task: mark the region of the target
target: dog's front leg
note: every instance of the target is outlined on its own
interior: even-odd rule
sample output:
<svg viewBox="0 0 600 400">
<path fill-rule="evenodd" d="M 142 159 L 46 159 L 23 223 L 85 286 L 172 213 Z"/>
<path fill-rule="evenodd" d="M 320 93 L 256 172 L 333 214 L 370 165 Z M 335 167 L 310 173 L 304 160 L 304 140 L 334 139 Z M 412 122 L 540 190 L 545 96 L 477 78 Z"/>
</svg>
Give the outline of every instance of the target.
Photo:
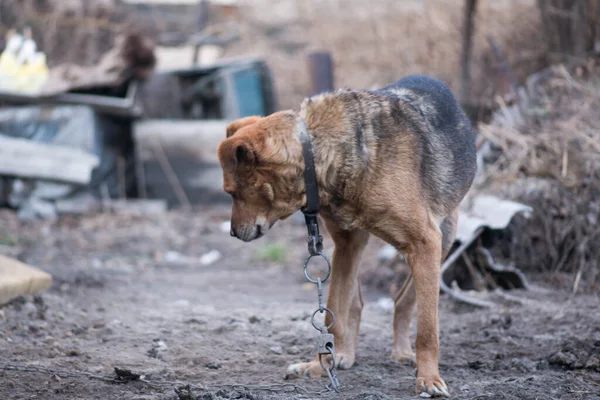
<svg viewBox="0 0 600 400">
<path fill-rule="evenodd" d="M 416 339 L 417 379 L 416 388 L 417 394 L 424 392 L 434 396 L 450 396 L 447 387 L 443 379 L 439 376 L 438 363 L 439 337 L 439 317 L 438 313 L 439 293 L 439 282 L 440 264 L 442 249 L 441 234 L 432 227 L 409 247 L 407 258 L 414 281 L 417 305 L 417 335 Z"/>
<path fill-rule="evenodd" d="M 336 357 L 336 367 L 343 369 L 348 369 L 354 364 L 356 347 L 363 303 L 359 278 L 359 267 L 361 255 L 368 241 L 369 235 L 366 231 L 343 231 L 333 222 L 325 220 L 326 227 L 333 239 L 335 246 L 332 261 L 332 272 L 327 303 L 327 307 L 335 314 L 335 322 L 329 332 L 334 334 Z M 294 364 L 287 368 L 287 378 L 302 376 L 318 377 L 323 376 L 324 372 L 318 360 L 318 355 L 312 362 Z M 327 313 L 325 319 L 325 325 L 331 324 L 331 316 Z"/>
</svg>

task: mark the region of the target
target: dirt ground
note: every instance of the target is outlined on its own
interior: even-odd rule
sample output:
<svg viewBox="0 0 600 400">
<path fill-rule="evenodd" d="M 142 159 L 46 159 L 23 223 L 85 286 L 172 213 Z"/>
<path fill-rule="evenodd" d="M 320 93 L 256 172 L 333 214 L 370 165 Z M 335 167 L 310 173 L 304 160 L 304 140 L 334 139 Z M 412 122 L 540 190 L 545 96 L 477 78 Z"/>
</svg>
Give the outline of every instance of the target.
<svg viewBox="0 0 600 400">
<path fill-rule="evenodd" d="M 279 224 L 264 238 L 249 245 L 229 237 L 221 225 L 228 219 L 229 208 L 216 206 L 191 213 L 173 212 L 161 216 L 99 215 L 21 226 L 10 211 L 0 211 L 1 250 L 54 274 L 53 288 L 39 296 L 19 299 L 0 309 L 0 399 L 117 399 L 128 400 L 265 399 L 414 399 L 414 369 L 391 361 L 392 313 L 383 300 L 387 295 L 365 286 L 365 302 L 356 365 L 349 371 L 338 371 L 343 394 L 317 393 L 323 389 L 326 379 L 283 381 L 287 365 L 312 358 L 316 333 L 307 318 L 318 304 L 314 287 L 305 284 L 301 266 L 305 250 L 303 225 L 291 219 Z M 541 277 L 529 276 L 535 288 L 529 292 L 513 292 L 524 304 L 487 311 L 457 304 L 443 295 L 441 302 L 441 372 L 456 399 L 600 399 L 600 297 L 596 294 L 579 294 L 572 299 L 569 292 L 552 289 Z M 120 384 L 54 374 L 8 370 L 6 363 L 111 376 L 115 367 L 131 370 L 153 381 L 178 381 L 181 385 L 156 387 L 139 381 Z M 184 255 L 194 260 L 216 248 L 224 257 L 207 266 L 199 262 L 180 262 Z M 377 266 L 375 255 L 381 243 L 372 240 L 363 265 L 367 269 Z M 270 391 L 221 386 L 225 384 L 259 385 L 275 384 Z"/>
</svg>

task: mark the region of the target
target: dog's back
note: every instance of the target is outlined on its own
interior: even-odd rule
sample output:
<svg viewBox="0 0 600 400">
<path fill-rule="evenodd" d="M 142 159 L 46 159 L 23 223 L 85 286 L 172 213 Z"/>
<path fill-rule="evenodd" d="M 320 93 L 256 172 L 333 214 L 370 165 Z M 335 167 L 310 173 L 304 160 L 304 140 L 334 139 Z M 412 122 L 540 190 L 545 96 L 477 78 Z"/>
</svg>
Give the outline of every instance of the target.
<svg viewBox="0 0 600 400">
<path fill-rule="evenodd" d="M 421 181 L 430 202 L 441 214 L 458 204 L 467 192 L 473 180 L 476 170 L 476 155 L 475 138 L 469 121 L 450 90 L 443 82 L 430 77 L 419 75 L 411 75 L 373 93 L 387 97 L 391 101 L 398 99 L 411 107 L 417 113 L 404 114 L 405 118 L 410 118 L 413 132 L 417 135 L 419 144 Z"/>
</svg>

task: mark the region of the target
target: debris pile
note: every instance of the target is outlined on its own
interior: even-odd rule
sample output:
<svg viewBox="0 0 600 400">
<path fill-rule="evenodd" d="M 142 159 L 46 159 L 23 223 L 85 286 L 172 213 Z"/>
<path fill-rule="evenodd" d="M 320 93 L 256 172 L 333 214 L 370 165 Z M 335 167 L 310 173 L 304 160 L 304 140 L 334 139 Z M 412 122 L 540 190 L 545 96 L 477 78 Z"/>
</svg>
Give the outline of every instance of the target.
<svg viewBox="0 0 600 400">
<path fill-rule="evenodd" d="M 128 5 L 117 0 L 76 0 L 67 2 L 55 0 L 26 0 L 19 2 L 0 0 L 0 151 L 0 207 L 7 206 L 17 210 L 20 220 L 55 219 L 60 215 L 105 211 L 150 214 L 163 212 L 165 204 L 151 199 L 167 200 L 169 206 L 180 204 L 187 208 L 198 202 L 222 201 L 226 197 L 220 188 L 221 176 L 215 153 L 227 120 L 250 115 L 268 114 L 276 110 L 270 73 L 263 61 L 258 59 L 240 59 L 200 66 L 195 58 L 185 58 L 177 69 L 158 71 L 157 61 L 161 56 L 156 45 L 169 42 L 164 30 L 178 25 L 177 16 L 187 9 L 200 9 L 199 5 L 180 6 L 158 5 Z M 203 23 L 208 26 L 198 35 L 190 34 L 188 23 L 176 36 L 199 51 L 204 45 L 215 44 L 212 29 L 236 7 L 213 5 Z M 139 20 L 150 16 L 157 20 L 154 29 L 145 29 Z M 143 143 L 145 128 L 156 132 L 149 143 Z M 214 253 L 202 263 L 213 263 Z M 173 11 L 164 15 L 155 11 L 163 9 Z M 136 202 L 123 200 L 142 198 Z"/>
<path fill-rule="evenodd" d="M 82 89 L 101 86 L 119 86 L 132 79 L 143 81 L 149 77 L 153 70 L 156 63 L 156 58 L 154 52 L 154 42 L 147 37 L 137 32 L 132 31 L 116 37 L 114 45 L 110 50 L 103 54 L 98 63 L 92 66 L 82 66 L 78 63 L 63 63 L 51 69 L 47 84 L 42 87 L 42 94 L 46 95 L 59 93 L 75 89 Z"/>
<path fill-rule="evenodd" d="M 510 230 L 502 251 L 509 254 L 516 265 L 533 272 L 552 272 L 555 277 L 567 273 L 575 293 L 583 279 L 592 289 L 600 284 L 600 249 L 596 244 L 600 239 L 600 228 L 597 223 L 600 212 L 600 103 L 600 64 L 596 59 L 570 68 L 561 65 L 553 66 L 529 77 L 525 88 L 519 88 L 520 102 L 511 106 L 501 105 L 491 123 L 479 127 L 483 137 L 481 173 L 476 184 L 476 190 L 489 192 L 505 198 L 525 203 L 535 208 L 532 219 L 526 222 L 517 217 Z"/>
</svg>

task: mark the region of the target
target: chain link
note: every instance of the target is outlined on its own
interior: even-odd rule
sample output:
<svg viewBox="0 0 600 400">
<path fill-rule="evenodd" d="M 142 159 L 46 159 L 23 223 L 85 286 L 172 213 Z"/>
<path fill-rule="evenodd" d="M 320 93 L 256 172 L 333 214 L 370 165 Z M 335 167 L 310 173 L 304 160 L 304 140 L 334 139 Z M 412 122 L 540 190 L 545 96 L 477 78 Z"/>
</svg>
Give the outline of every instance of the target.
<svg viewBox="0 0 600 400">
<path fill-rule="evenodd" d="M 323 294 L 322 291 L 322 283 L 321 278 L 318 278 L 317 286 L 318 296 L 318 303 L 319 307 L 318 310 L 322 313 L 324 312 L 325 308 L 322 301 Z"/>
<path fill-rule="evenodd" d="M 145 379 L 144 375 L 134 374 L 127 370 L 120 370 L 115 367 L 115 376 L 108 376 L 98 375 L 86 372 L 60 370 L 37 366 L 0 362 L 0 370 L 24 372 L 29 373 L 38 373 L 65 378 L 84 378 L 106 382 L 123 384 L 132 381 L 139 381 L 152 387 L 164 389 L 171 388 L 179 390 L 183 389 L 213 392 L 223 389 L 246 391 L 264 391 L 286 393 L 296 393 L 308 396 L 318 396 L 327 393 L 329 390 L 311 391 L 294 384 L 287 383 L 283 384 L 275 383 L 271 384 L 249 385 L 235 383 L 227 384 L 217 384 L 208 386 L 198 385 L 175 381 L 168 381 Z"/>
<path fill-rule="evenodd" d="M 340 391 L 340 384 L 338 379 L 334 372 L 336 361 L 335 355 L 334 336 L 328 332 L 335 322 L 335 316 L 332 310 L 326 307 L 323 303 L 323 283 L 328 279 L 331 274 L 332 268 L 329 260 L 321 251 L 314 255 L 309 246 L 309 252 L 311 253 L 304 263 L 304 274 L 308 281 L 316 285 L 317 289 L 318 303 L 318 309 L 314 311 L 311 317 L 311 323 L 316 330 L 320 331 L 320 335 L 317 339 L 317 349 L 319 356 L 319 361 L 321 366 L 328 376 L 329 382 L 326 389 L 339 393 Z M 308 265 L 310 260 L 315 256 L 319 256 L 323 258 L 327 265 L 327 271 L 324 277 L 312 279 L 308 271 Z M 319 326 L 315 320 L 317 313 L 326 314 L 330 314 L 331 320 L 328 325 L 323 324 Z M 324 360 L 325 355 L 331 355 L 331 363 L 327 366 Z M 317 242 L 322 249 L 322 237 L 318 236 Z M 311 243 L 310 236 L 309 243 Z"/>
</svg>

